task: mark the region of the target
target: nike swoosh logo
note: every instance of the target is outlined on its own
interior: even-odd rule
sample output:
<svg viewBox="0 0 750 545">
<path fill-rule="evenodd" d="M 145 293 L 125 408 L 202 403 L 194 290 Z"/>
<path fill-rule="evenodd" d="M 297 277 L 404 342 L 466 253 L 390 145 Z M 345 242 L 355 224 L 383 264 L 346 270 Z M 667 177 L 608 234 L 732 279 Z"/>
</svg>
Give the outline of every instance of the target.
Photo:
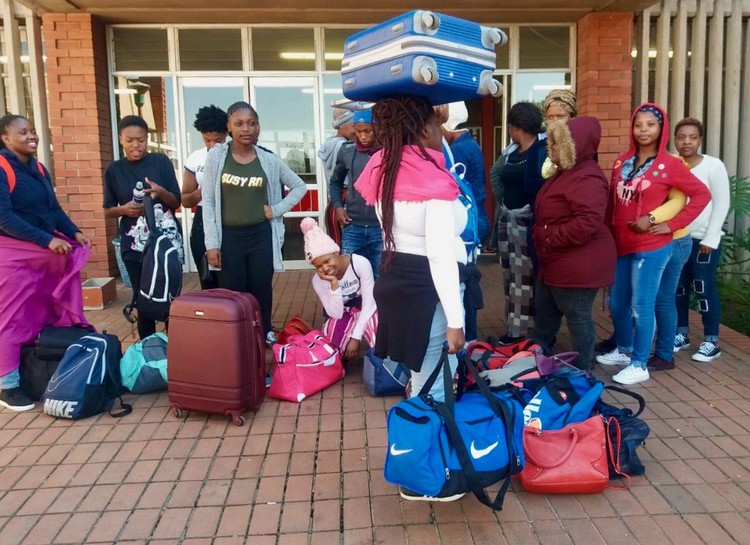
<svg viewBox="0 0 750 545">
<path fill-rule="evenodd" d="M 491 452 L 498 446 L 499 442 L 497 441 L 485 448 L 481 449 L 476 449 L 475 445 L 473 440 L 470 447 L 471 456 L 475 459 L 479 459 L 487 455 Z"/>
<path fill-rule="evenodd" d="M 391 455 L 396 456 L 402 455 L 413 451 L 413 449 L 406 449 L 402 450 L 398 449 L 395 448 L 395 444 L 391 444 L 390 451 Z"/>
</svg>

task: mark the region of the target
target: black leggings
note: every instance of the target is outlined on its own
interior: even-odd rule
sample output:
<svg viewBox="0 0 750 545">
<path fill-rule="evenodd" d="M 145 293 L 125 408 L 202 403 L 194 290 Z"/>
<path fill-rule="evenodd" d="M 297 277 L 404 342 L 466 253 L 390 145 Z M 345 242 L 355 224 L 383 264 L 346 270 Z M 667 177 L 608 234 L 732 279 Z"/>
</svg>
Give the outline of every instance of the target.
<svg viewBox="0 0 750 545">
<path fill-rule="evenodd" d="M 272 232 L 270 223 L 266 221 L 249 227 L 232 228 L 224 227 L 222 233 L 221 257 L 222 269 L 218 275 L 219 287 L 252 294 L 259 301 L 265 334 L 271 331 L 273 260 Z"/>
<path fill-rule="evenodd" d="M 204 237 L 203 214 L 203 208 L 198 206 L 194 216 L 190 236 L 190 244 L 191 252 L 199 274 L 199 278 L 201 289 L 210 289 L 219 287 L 218 279 L 216 271 L 211 271 L 207 272 L 208 278 L 204 280 L 204 273 L 203 269 L 204 261 L 204 256 L 206 252 Z"/>
<path fill-rule="evenodd" d="M 133 292 L 136 293 L 140 285 L 141 269 L 142 265 L 141 260 L 124 260 L 125 265 L 130 279 Z M 140 312 L 137 312 L 137 324 L 139 336 L 141 340 L 155 333 L 156 331 L 156 322 L 151 319 L 142 317 Z"/>
</svg>

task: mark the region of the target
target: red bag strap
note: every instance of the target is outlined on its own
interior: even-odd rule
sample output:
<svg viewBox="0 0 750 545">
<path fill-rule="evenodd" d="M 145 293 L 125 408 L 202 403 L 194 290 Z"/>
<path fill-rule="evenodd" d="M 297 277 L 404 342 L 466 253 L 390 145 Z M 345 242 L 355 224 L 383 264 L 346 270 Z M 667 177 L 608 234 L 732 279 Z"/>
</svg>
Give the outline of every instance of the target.
<svg viewBox="0 0 750 545">
<path fill-rule="evenodd" d="M 631 476 L 623 471 L 622 472 L 620 461 L 621 431 L 619 423 L 615 417 L 610 417 L 605 420 L 606 441 L 609 457 L 612 462 L 614 469 L 618 476 L 623 477 L 626 481 L 626 485 L 616 485 L 608 484 L 608 488 L 623 490 L 629 489 L 631 485 Z M 610 433 L 610 426 L 614 427 L 616 438 L 613 445 Z"/>
<path fill-rule="evenodd" d="M 0 167 L 4 172 L 6 176 L 7 181 L 9 188 L 9 192 L 13 193 L 16 183 L 16 177 L 15 172 L 9 162 L 5 157 L 0 154 Z"/>
<path fill-rule="evenodd" d="M 10 194 L 14 191 L 16 183 L 16 175 L 14 170 L 9 162 L 5 157 L 0 154 L 0 168 L 5 172 Z M 46 178 L 46 173 L 44 168 L 41 162 L 36 161 L 37 168 L 40 173 L 42 177 Z"/>
</svg>

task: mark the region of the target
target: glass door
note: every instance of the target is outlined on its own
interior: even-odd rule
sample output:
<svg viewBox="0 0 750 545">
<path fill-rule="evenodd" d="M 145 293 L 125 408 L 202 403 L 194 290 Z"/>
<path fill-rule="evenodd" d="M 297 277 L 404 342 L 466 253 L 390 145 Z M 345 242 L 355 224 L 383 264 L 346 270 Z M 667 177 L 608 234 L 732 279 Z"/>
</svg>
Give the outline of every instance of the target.
<svg viewBox="0 0 750 545">
<path fill-rule="evenodd" d="M 306 182 L 308 190 L 304 198 L 284 218 L 286 230 L 283 252 L 284 263 L 287 268 L 305 268 L 309 266 L 304 259 L 304 242 L 299 226 L 303 217 L 312 216 L 322 225 L 325 197 L 325 184 L 318 184 L 318 164 L 316 151 L 319 145 L 316 135 L 320 134 L 318 106 L 319 102 L 317 81 L 314 77 L 250 78 L 250 93 L 251 103 L 258 112 L 260 125 L 259 145 L 269 149 L 278 156 Z"/>
<path fill-rule="evenodd" d="M 201 135 L 193 126 L 198 110 L 205 106 L 214 105 L 226 111 L 229 106 L 236 101 L 245 100 L 247 96 L 247 78 L 241 77 L 188 77 L 179 79 L 179 87 L 180 109 L 182 118 L 184 155 L 180 164 L 194 151 L 204 146 Z M 198 271 L 189 250 L 189 234 L 192 227 L 193 212 L 189 209 L 183 209 L 182 225 L 186 251 L 186 257 L 185 270 L 191 272 Z M 178 179 L 182 186 L 182 170 L 178 174 Z"/>
</svg>

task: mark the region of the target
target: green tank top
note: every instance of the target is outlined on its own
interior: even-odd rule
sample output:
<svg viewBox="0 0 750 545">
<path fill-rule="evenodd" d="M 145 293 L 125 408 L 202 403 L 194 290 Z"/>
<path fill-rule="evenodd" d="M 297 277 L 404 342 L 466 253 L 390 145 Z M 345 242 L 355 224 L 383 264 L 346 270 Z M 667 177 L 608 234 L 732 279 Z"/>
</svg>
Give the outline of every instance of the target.
<svg viewBox="0 0 750 545">
<path fill-rule="evenodd" d="M 258 158 L 247 164 L 240 164 L 234 159 L 230 149 L 227 155 L 222 172 L 221 179 L 222 222 L 225 227 L 247 227 L 266 221 L 264 210 L 266 199 L 267 176 L 262 167 Z"/>
</svg>

